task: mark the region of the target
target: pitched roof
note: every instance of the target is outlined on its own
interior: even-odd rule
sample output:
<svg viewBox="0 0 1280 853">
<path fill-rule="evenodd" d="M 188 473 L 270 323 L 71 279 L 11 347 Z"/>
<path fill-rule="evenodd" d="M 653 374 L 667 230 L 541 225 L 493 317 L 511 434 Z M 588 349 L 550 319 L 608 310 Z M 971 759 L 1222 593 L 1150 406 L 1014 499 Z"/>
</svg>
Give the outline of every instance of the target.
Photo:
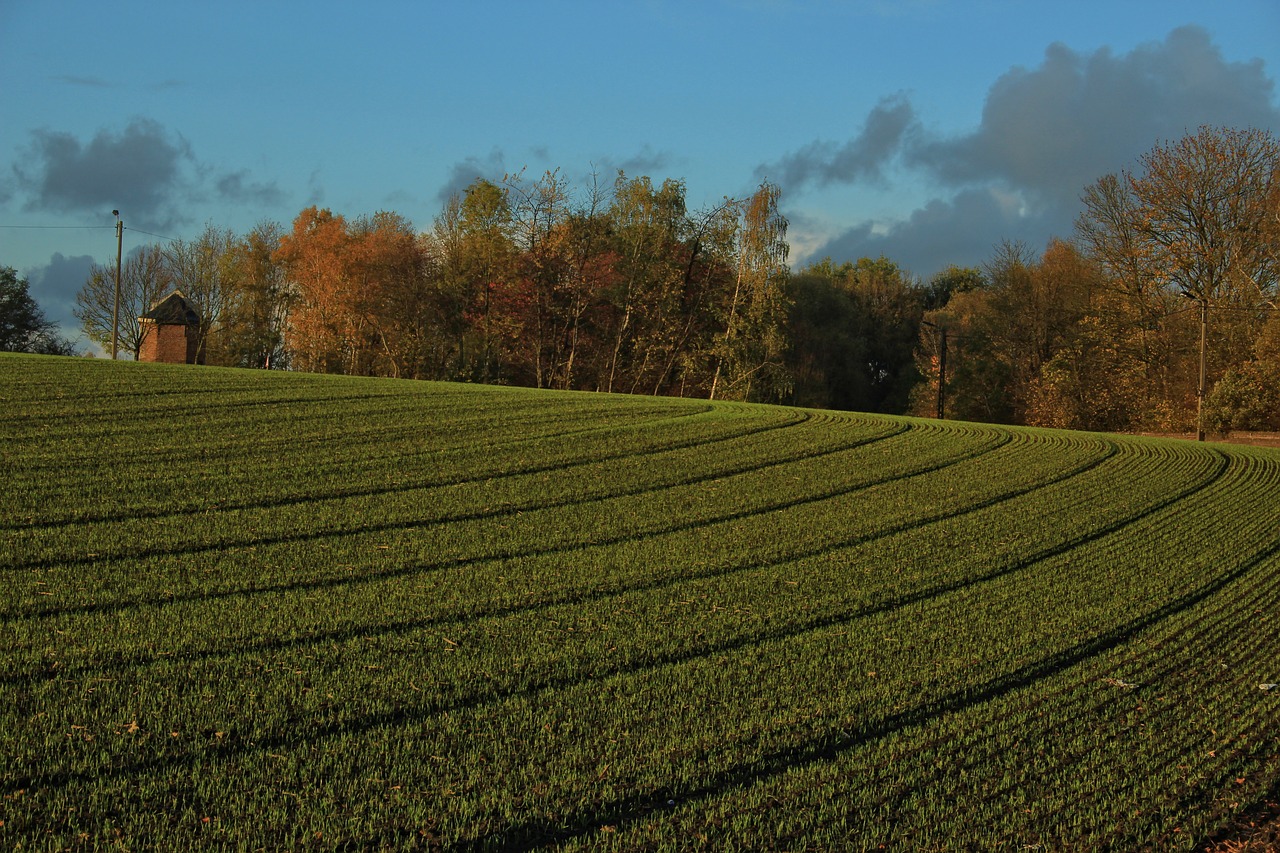
<svg viewBox="0 0 1280 853">
<path fill-rule="evenodd" d="M 152 304 L 151 310 L 141 315 L 139 319 L 144 319 L 164 324 L 199 325 L 201 317 L 194 307 L 180 291 L 176 290 L 162 299 Z"/>
</svg>

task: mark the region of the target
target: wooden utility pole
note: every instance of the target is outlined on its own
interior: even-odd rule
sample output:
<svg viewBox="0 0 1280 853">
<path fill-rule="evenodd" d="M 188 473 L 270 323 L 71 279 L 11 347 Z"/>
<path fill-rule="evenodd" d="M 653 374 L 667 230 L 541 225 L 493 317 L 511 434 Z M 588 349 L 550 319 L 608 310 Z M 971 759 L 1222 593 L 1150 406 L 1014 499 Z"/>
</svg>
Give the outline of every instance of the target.
<svg viewBox="0 0 1280 853">
<path fill-rule="evenodd" d="M 113 329 L 111 353 L 112 360 L 116 360 L 118 347 L 118 326 L 121 285 L 121 256 L 123 223 L 119 216 L 119 210 L 113 210 L 113 214 L 116 218 L 117 251 L 113 311 Z"/>
<path fill-rule="evenodd" d="M 947 332 L 945 328 L 940 328 L 939 374 L 937 404 L 937 416 L 938 420 L 945 419 L 945 396 L 946 374 L 947 340 Z"/>
<path fill-rule="evenodd" d="M 1202 296 L 1200 300 L 1201 317 L 1199 365 L 1198 405 L 1197 410 L 1197 441 L 1203 442 L 1205 438 L 1203 412 L 1206 394 L 1206 350 L 1208 319 L 1208 301 L 1207 297 Z"/>
</svg>

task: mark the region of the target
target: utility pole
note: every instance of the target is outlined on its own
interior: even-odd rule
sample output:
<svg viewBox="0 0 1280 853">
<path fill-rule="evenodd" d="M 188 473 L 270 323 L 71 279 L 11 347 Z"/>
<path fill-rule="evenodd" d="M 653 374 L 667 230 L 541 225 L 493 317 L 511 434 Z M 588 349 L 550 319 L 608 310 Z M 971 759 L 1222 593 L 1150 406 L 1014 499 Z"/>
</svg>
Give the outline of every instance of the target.
<svg viewBox="0 0 1280 853">
<path fill-rule="evenodd" d="M 117 251 L 113 311 L 113 330 L 111 356 L 113 361 L 117 359 L 118 343 L 118 325 L 121 284 L 121 258 L 123 223 L 119 216 L 119 210 L 111 211 L 116 218 Z"/>
<path fill-rule="evenodd" d="M 944 327 L 940 329 L 939 384 L 938 382 L 937 416 L 939 420 L 945 419 L 945 396 L 946 374 L 947 340 L 947 331 Z"/>
<path fill-rule="evenodd" d="M 945 395 L 946 373 L 947 339 L 947 329 L 931 321 L 922 319 L 921 324 L 937 330 L 940 336 L 939 347 L 939 369 L 937 403 L 937 420 L 945 419 Z"/>
<path fill-rule="evenodd" d="M 1203 413 L 1206 391 L 1206 349 L 1208 318 L 1208 298 L 1202 295 L 1200 299 L 1201 317 L 1199 365 L 1199 375 L 1197 421 L 1197 441 L 1201 442 L 1205 440 Z"/>
</svg>

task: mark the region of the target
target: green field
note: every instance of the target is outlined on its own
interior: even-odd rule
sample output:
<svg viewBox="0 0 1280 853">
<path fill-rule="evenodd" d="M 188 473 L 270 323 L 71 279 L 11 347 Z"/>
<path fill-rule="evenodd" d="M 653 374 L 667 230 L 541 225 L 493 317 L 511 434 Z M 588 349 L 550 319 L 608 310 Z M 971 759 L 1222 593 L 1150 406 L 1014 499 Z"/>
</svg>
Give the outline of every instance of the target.
<svg viewBox="0 0 1280 853">
<path fill-rule="evenodd" d="M 1275 790 L 1280 771 L 1280 631 L 1280 451 L 735 404 L 4 355 L 0 367 L 0 848 L 85 848 L 611 849 L 1190 850 Z"/>
</svg>

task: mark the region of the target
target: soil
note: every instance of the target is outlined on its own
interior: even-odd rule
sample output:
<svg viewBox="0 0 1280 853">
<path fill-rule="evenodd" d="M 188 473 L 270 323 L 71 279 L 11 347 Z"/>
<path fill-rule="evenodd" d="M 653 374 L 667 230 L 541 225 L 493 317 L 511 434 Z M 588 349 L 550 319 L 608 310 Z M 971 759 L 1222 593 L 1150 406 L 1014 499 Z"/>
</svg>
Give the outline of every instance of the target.
<svg viewBox="0 0 1280 853">
<path fill-rule="evenodd" d="M 1221 833 L 1198 848 L 1198 853 L 1275 853 L 1280 850 L 1280 804 L 1275 797 L 1268 797 L 1264 802 L 1240 816 Z"/>
</svg>

